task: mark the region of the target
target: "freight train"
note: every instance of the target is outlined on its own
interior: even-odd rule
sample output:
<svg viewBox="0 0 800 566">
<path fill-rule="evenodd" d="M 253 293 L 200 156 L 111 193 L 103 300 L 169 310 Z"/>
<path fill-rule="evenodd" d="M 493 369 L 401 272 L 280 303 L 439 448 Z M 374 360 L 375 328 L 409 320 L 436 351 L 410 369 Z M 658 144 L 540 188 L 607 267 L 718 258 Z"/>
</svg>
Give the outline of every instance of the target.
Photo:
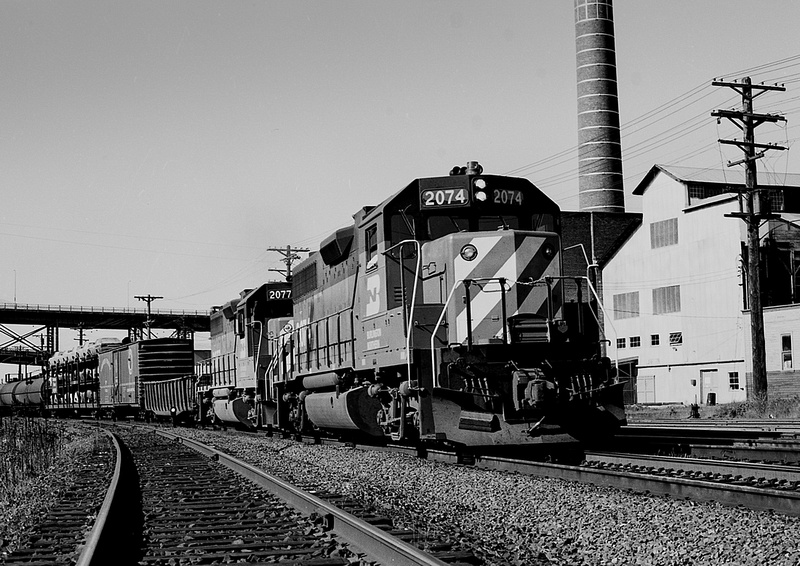
<svg viewBox="0 0 800 566">
<path fill-rule="evenodd" d="M 50 358 L 41 375 L 0 385 L 0 408 L 13 408 L 22 413 L 43 413 L 56 416 L 88 416 L 113 418 L 138 417 L 142 418 L 169 417 L 181 418 L 195 412 L 196 391 L 193 386 L 182 396 L 179 391 L 168 389 L 175 380 L 194 373 L 195 357 L 192 340 L 171 338 L 157 338 L 131 342 L 114 338 L 102 338 L 65 352 L 58 352 Z"/>
<path fill-rule="evenodd" d="M 211 316 L 211 357 L 183 376 L 148 380 L 141 390 L 145 410 L 195 415 L 199 422 L 234 423 L 248 428 L 269 427 L 295 433 L 328 433 L 377 441 L 440 442 L 458 446 L 532 445 L 562 443 L 612 434 L 625 421 L 622 388 L 608 359 L 600 354 L 602 338 L 590 281 L 580 274 L 564 274 L 562 266 L 561 214 L 558 206 L 527 179 L 484 174 L 479 164 L 472 161 L 442 177 L 418 178 L 379 205 L 361 208 L 350 223 L 323 240 L 318 250 L 297 265 L 290 283 L 272 282 L 242 292 L 240 297 L 213 309 Z"/>
</svg>

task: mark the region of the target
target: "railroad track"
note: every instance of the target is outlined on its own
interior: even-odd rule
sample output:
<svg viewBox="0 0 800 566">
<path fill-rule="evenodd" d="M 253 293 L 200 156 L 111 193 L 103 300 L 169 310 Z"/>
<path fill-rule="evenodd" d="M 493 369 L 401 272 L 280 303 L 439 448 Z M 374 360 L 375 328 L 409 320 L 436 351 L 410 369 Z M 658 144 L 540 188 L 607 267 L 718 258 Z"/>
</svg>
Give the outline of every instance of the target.
<svg viewBox="0 0 800 566">
<path fill-rule="evenodd" d="M 87 541 L 96 517 L 108 504 L 107 494 L 109 486 L 119 473 L 121 464 L 120 447 L 112 435 L 98 432 L 91 450 L 87 454 L 78 455 L 80 473 L 73 476 L 71 484 L 58 499 L 38 524 L 30 530 L 26 538 L 17 549 L 2 559 L 3 564 L 9 565 L 24 564 L 30 566 L 60 564 L 73 564 L 79 559 L 82 547 Z"/>
<path fill-rule="evenodd" d="M 123 465 L 122 473 L 125 481 L 118 481 L 117 492 L 137 493 L 122 505 L 110 505 L 108 514 L 100 514 L 78 566 L 102 564 L 142 564 L 146 565 L 215 564 L 261 561 L 322 566 L 359 563 L 426 565 L 463 565 L 480 563 L 474 555 L 447 547 L 433 548 L 433 552 L 424 552 L 405 541 L 416 538 L 414 532 L 394 529 L 389 519 L 335 494 L 306 492 L 241 461 L 200 443 L 162 430 L 144 432 L 117 427 L 117 434 L 122 440 L 123 451 L 130 450 L 127 476 Z M 109 495 L 106 500 L 114 501 L 117 496 Z M 140 507 L 141 513 L 130 512 Z"/>
<path fill-rule="evenodd" d="M 421 450 L 405 447 L 376 447 L 346 443 L 358 449 L 369 450 L 386 450 L 450 464 L 560 479 L 683 499 L 718 502 L 726 505 L 773 511 L 789 515 L 800 516 L 800 467 L 747 462 L 714 461 L 698 458 L 655 456 L 631 454 L 585 453 L 586 461 L 581 465 L 569 465 L 501 457 L 474 455 L 441 450 Z M 320 440 L 310 437 L 300 439 L 306 443 L 316 443 Z M 336 440 L 323 442 L 339 444 Z"/>
<path fill-rule="evenodd" d="M 724 422 L 712 426 L 710 422 L 676 423 L 666 422 L 638 423 L 623 427 L 613 439 L 592 448 L 605 451 L 648 454 L 662 454 L 756 461 L 781 462 L 785 464 L 800 463 L 800 434 L 785 428 L 789 423 L 784 423 L 784 428 L 777 428 L 770 423 L 760 425 L 756 423 Z"/>
<path fill-rule="evenodd" d="M 592 465 L 588 462 L 580 466 L 526 461 L 513 459 L 476 456 L 473 464 L 477 467 L 581 482 L 656 495 L 668 495 L 675 498 L 702 501 L 711 501 L 733 506 L 739 506 L 757 510 L 767 510 L 789 515 L 800 516 L 800 485 L 797 481 L 784 479 L 767 479 L 731 473 L 728 469 L 715 471 L 678 470 L 665 465 L 636 465 L 619 463 L 608 465 Z M 448 461 L 452 458 L 451 454 L 429 453 L 428 457 Z"/>
</svg>

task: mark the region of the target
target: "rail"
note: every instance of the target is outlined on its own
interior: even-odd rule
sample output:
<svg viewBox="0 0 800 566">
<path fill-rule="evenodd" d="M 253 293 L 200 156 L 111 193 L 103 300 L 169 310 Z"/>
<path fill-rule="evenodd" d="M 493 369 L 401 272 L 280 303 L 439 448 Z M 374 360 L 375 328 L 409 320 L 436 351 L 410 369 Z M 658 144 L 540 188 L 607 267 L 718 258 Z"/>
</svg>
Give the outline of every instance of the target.
<svg viewBox="0 0 800 566">
<path fill-rule="evenodd" d="M 91 307 L 67 305 L 34 304 L 22 303 L 0 303 L 0 311 L 5 310 L 21 310 L 25 311 L 34 310 L 56 312 L 106 313 L 119 314 L 137 314 L 148 315 L 148 310 L 144 308 L 116 307 Z M 151 309 L 150 314 L 155 315 L 203 316 L 210 316 L 211 310 L 196 310 L 192 311 L 188 310 L 166 309 Z"/>
<path fill-rule="evenodd" d="M 87 537 L 85 545 L 78 559 L 76 566 L 96 566 L 101 565 L 114 554 L 112 550 L 115 543 L 115 528 L 120 523 L 120 518 L 126 511 L 121 503 L 120 493 L 122 489 L 129 489 L 130 485 L 124 483 L 123 474 L 127 471 L 123 470 L 122 451 L 117 437 L 106 429 L 101 430 L 111 441 L 116 459 L 114 471 L 110 485 L 101 508 L 98 513 L 93 526 Z"/>
<path fill-rule="evenodd" d="M 369 557 L 383 564 L 392 564 L 414 566 L 446 566 L 446 563 L 415 547 L 346 512 L 319 498 L 303 491 L 282 480 L 236 458 L 197 441 L 156 429 L 156 434 L 182 444 L 218 461 L 235 472 L 263 487 L 305 514 L 317 513 L 322 516 L 328 517 L 333 531 L 355 547 L 367 553 Z"/>
</svg>

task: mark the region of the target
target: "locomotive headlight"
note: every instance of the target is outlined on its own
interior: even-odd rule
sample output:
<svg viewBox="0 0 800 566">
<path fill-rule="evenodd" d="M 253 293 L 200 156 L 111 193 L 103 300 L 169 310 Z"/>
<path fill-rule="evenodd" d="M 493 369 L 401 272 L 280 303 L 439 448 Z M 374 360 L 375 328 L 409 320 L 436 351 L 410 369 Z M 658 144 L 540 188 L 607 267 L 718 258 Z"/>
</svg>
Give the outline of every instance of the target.
<svg viewBox="0 0 800 566">
<path fill-rule="evenodd" d="M 549 244 L 545 244 L 543 248 L 543 253 L 547 259 L 552 259 L 555 255 L 555 249 L 553 245 Z"/>
<path fill-rule="evenodd" d="M 466 261 L 473 261 L 478 255 L 477 249 L 474 245 L 470 244 L 465 244 L 462 248 L 460 252 L 460 256 Z"/>
<path fill-rule="evenodd" d="M 476 201 L 481 202 L 486 202 L 488 199 L 488 194 L 486 190 L 487 185 L 485 179 L 479 178 L 473 181 L 474 191 L 474 197 Z"/>
</svg>

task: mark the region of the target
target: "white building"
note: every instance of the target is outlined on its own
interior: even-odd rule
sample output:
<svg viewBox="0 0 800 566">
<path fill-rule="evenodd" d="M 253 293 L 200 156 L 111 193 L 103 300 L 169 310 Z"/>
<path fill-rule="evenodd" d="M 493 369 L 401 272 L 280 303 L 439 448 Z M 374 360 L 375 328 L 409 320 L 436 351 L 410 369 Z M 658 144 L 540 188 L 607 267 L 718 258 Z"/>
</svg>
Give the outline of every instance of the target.
<svg viewBox="0 0 800 566">
<path fill-rule="evenodd" d="M 724 403 L 746 399 L 750 369 L 750 330 L 745 289 L 746 228 L 743 220 L 725 216 L 739 211 L 738 195 L 744 187 L 743 172 L 737 168 L 725 171 L 655 165 L 633 192 L 642 198 L 642 223 L 603 269 L 603 301 L 610 315 L 606 320 L 606 333 L 611 342 L 608 353 L 636 381 L 637 403 Z M 800 175 L 769 176 L 760 172 L 758 186 L 769 186 L 774 206 L 785 220 L 769 222 L 763 229 L 764 263 L 769 273 L 764 279 L 765 305 L 800 303 L 800 275 L 796 286 L 793 279 L 800 270 L 800 228 L 788 226 L 785 221 L 794 219 L 784 211 L 795 208 L 794 191 L 800 193 Z M 800 344 L 800 306 L 768 306 L 765 311 L 768 375 L 771 395 L 782 382 L 783 393 L 792 393 L 791 370 L 783 367 L 784 348 Z"/>
</svg>

